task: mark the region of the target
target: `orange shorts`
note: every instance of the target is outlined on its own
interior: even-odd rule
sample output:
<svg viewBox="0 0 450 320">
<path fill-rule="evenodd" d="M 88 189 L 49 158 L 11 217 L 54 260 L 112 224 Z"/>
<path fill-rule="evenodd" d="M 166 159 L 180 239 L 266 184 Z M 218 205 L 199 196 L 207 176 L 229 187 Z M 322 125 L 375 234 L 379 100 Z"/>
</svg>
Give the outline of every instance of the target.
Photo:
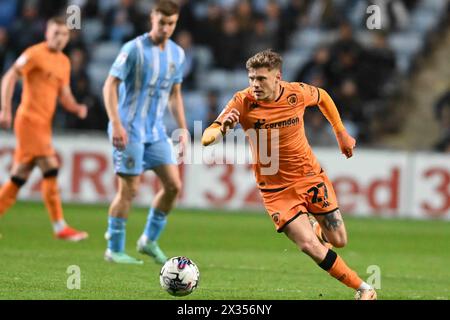
<svg viewBox="0 0 450 320">
<path fill-rule="evenodd" d="M 14 156 L 14 163 L 30 163 L 36 158 L 53 156 L 56 154 L 51 142 L 51 126 L 46 124 L 46 125 L 36 122 L 24 116 L 17 116 L 14 125 L 14 130 L 16 138 L 16 143 L 17 143 Z"/>
<path fill-rule="evenodd" d="M 261 191 L 261 193 L 266 210 L 271 217 L 278 232 L 282 232 L 284 227 L 302 214 L 309 213 L 315 215 L 323 215 L 335 211 L 338 207 L 336 195 L 333 186 L 324 171 L 314 177 L 307 177 L 299 179 L 297 183 L 293 185 L 280 190 L 272 191 Z"/>
</svg>

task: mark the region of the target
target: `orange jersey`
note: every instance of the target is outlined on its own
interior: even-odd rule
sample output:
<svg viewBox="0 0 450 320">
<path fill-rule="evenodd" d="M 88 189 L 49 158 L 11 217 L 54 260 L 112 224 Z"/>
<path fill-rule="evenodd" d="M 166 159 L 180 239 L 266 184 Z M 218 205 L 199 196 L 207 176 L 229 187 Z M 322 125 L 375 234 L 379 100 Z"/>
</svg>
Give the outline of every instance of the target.
<svg viewBox="0 0 450 320">
<path fill-rule="evenodd" d="M 51 51 L 44 41 L 27 49 L 16 61 L 16 65 L 23 77 L 23 88 L 21 104 L 18 110 L 18 117 L 22 116 L 41 124 L 50 125 L 55 111 L 57 98 L 61 89 L 65 86 L 68 86 L 70 82 L 70 62 L 68 58 L 64 53 Z"/>
<path fill-rule="evenodd" d="M 233 107 L 240 112 L 240 123 L 249 138 L 252 149 L 252 154 L 255 164 L 253 168 L 259 189 L 275 189 L 284 188 L 298 182 L 300 178 L 318 175 L 321 171 L 321 167 L 310 146 L 305 135 L 303 118 L 306 107 L 317 105 L 320 99 L 318 88 L 302 83 L 281 82 L 280 96 L 274 101 L 269 103 L 256 101 L 253 96 L 250 88 L 237 92 L 216 121 L 220 123 Z M 265 174 L 262 169 L 272 166 L 275 156 L 278 162 L 278 170 L 271 174 Z M 252 138 L 251 129 L 255 129 L 256 134 L 257 142 Z M 263 154 L 273 158 L 268 164 Z M 278 145 L 271 140 L 278 135 Z M 260 148 L 268 144 L 269 152 Z M 265 143 L 261 145 L 261 139 L 266 139 Z M 261 130 L 267 130 L 263 135 Z"/>
</svg>

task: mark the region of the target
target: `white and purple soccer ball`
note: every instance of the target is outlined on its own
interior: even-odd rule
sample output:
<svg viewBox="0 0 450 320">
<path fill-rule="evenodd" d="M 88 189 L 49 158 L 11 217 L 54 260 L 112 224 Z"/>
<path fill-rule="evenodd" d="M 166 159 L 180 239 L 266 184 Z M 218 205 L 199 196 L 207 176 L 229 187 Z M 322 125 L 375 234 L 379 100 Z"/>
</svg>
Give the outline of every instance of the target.
<svg viewBox="0 0 450 320">
<path fill-rule="evenodd" d="M 160 272 L 160 281 L 161 287 L 173 296 L 185 296 L 193 292 L 198 287 L 200 273 L 198 268 L 193 261 L 186 257 L 172 257 L 165 263 Z"/>
</svg>

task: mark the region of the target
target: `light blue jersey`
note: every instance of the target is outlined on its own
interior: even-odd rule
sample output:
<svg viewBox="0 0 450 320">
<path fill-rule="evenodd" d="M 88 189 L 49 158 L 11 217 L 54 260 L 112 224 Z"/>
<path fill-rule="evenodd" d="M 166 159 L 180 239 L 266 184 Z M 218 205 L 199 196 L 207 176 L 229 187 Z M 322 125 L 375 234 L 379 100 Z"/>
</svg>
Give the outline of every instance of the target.
<svg viewBox="0 0 450 320">
<path fill-rule="evenodd" d="M 129 142 L 134 143 L 153 143 L 167 138 L 167 133 L 162 120 L 166 109 L 173 84 L 177 84 L 182 82 L 183 65 L 185 60 L 184 50 L 172 41 L 168 39 L 164 51 L 153 43 L 147 32 L 124 45 L 121 50 L 110 71 L 110 75 L 122 80 L 119 89 L 119 113 L 122 124 L 127 131 Z M 111 136 L 111 123 L 108 130 Z"/>
</svg>

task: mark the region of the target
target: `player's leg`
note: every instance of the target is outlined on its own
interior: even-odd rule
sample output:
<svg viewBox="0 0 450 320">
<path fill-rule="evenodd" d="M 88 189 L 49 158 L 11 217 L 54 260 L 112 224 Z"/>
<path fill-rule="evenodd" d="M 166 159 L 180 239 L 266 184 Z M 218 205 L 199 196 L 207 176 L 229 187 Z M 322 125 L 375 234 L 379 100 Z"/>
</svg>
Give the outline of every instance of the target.
<svg viewBox="0 0 450 320">
<path fill-rule="evenodd" d="M 11 172 L 11 176 L 10 180 L 3 184 L 0 190 L 0 217 L 5 214 L 8 209 L 15 203 L 19 192 L 21 187 L 25 184 L 29 177 L 34 167 L 35 163 L 32 161 L 28 163 L 17 163 L 13 165 Z"/>
<path fill-rule="evenodd" d="M 56 156 L 50 156 L 46 157 L 40 157 L 36 159 L 36 164 L 41 170 L 43 175 L 43 179 L 41 187 L 42 196 L 50 218 L 55 236 L 58 239 L 77 242 L 87 238 L 88 234 L 85 232 L 76 230 L 68 226 L 64 218 L 61 199 L 57 181 L 59 166 L 58 160 Z"/>
<path fill-rule="evenodd" d="M 153 257 L 157 263 L 163 264 L 168 259 L 159 247 L 158 241 L 167 223 L 167 216 L 175 205 L 177 197 L 181 189 L 181 180 L 172 144 L 170 140 L 166 139 L 146 146 L 145 154 L 144 158 L 146 163 L 146 167 L 154 171 L 161 183 L 162 187 L 155 196 L 148 214 L 147 222 L 144 231 L 137 244 L 137 248 L 139 252 L 147 254 Z"/>
<path fill-rule="evenodd" d="M 316 219 L 312 214 L 308 214 L 309 220 L 312 228 L 317 237 L 322 244 L 329 249 L 333 249 L 333 245 L 329 242 L 325 235 L 322 231 L 322 227 L 321 226 Z"/>
<path fill-rule="evenodd" d="M 105 237 L 107 241 L 107 248 L 104 257 L 106 261 L 124 264 L 142 264 L 142 261 L 130 256 L 125 253 L 126 235 L 126 226 L 133 200 L 137 195 L 140 182 L 140 176 L 143 171 L 143 161 L 144 147 L 142 143 L 128 143 L 125 150 L 119 150 L 114 147 L 113 154 L 114 169 L 118 179 L 118 190 L 110 206 L 108 216 L 108 228 Z"/>
<path fill-rule="evenodd" d="M 345 246 L 347 242 L 347 235 L 345 225 L 340 212 L 339 211 L 337 198 L 332 184 L 325 172 L 321 172 L 319 175 L 311 179 L 311 183 L 308 188 L 304 190 L 309 194 L 308 200 L 307 209 L 310 214 L 310 221 L 317 236 L 324 245 L 331 245 L 338 248 L 341 248 Z"/>
<path fill-rule="evenodd" d="M 315 218 L 319 224 L 321 228 L 316 228 L 316 232 L 323 238 L 323 240 L 331 244 L 335 247 L 340 248 L 344 247 L 347 243 L 347 234 L 344 222 L 341 214 L 339 208 L 329 213 L 322 215 L 315 215 Z"/>
<path fill-rule="evenodd" d="M 158 241 L 167 223 L 167 217 L 174 206 L 178 195 L 181 189 L 181 181 L 178 167 L 175 165 L 163 165 L 152 169 L 158 177 L 161 183 L 162 187 L 155 196 L 148 214 L 147 222 L 143 233 L 138 242 L 138 252 L 145 253 L 155 258 L 155 261 L 162 264 L 167 260 L 167 256 L 162 251 L 159 247 L 157 240 Z"/>
<path fill-rule="evenodd" d="M 283 231 L 290 240 L 294 242 L 301 251 L 305 253 L 309 256 L 317 263 L 321 263 L 327 255 L 327 249 L 319 241 L 312 230 L 309 223 L 307 219 L 307 214 L 302 214 L 292 221 L 283 228 Z"/>
<path fill-rule="evenodd" d="M 309 220 L 306 214 L 302 214 L 288 224 L 284 226 L 283 231 L 291 241 L 293 241 L 301 251 L 305 253 L 309 256 L 324 270 L 336 279 L 351 288 L 357 290 L 357 298 L 370 299 L 376 299 L 376 292 L 358 276 L 356 272 L 349 268 L 341 257 L 332 250 L 325 247 L 319 240 L 311 228 Z"/>
<path fill-rule="evenodd" d="M 153 208 L 168 215 L 174 206 L 175 206 L 176 200 L 181 190 L 182 185 L 178 166 L 174 165 L 163 165 L 152 169 L 159 179 L 162 185 L 162 187 L 155 196 L 152 205 Z"/>
<path fill-rule="evenodd" d="M 107 243 L 107 249 L 105 253 L 105 261 L 128 264 L 142 264 L 143 262 L 127 255 L 125 252 L 126 236 L 126 224 L 132 204 L 133 199 L 136 197 L 140 181 L 140 176 L 129 176 L 121 174 L 118 177 L 118 190 L 115 197 L 112 202 L 109 209 L 108 228 L 106 235 Z"/>
<path fill-rule="evenodd" d="M 35 165 L 33 147 L 35 147 L 33 143 L 34 138 L 30 138 L 29 131 L 30 123 L 24 123 L 19 115 L 15 118 L 14 130 L 17 143 L 14 154 L 14 163 L 11 172 L 11 179 L 2 186 L 0 190 L 0 216 L 4 214 L 8 208 L 10 208 L 15 202 L 20 189 L 26 182 Z"/>
</svg>

